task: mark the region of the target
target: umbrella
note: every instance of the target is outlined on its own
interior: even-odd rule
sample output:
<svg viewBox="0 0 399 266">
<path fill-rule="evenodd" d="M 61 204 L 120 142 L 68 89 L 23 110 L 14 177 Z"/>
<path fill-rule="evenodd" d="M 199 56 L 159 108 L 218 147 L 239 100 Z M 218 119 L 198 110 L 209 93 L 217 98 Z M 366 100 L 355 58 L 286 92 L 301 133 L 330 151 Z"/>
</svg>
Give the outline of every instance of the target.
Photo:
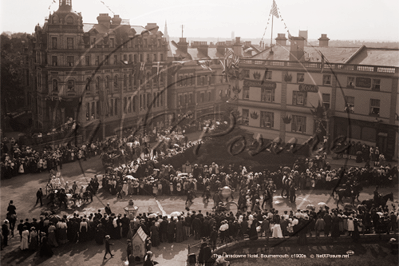
<svg viewBox="0 0 399 266">
<path fill-rule="evenodd" d="M 155 218 L 158 216 L 154 213 L 153 213 L 149 215 L 148 214 L 148 218 Z"/>
<path fill-rule="evenodd" d="M 290 167 L 287 166 L 283 168 L 283 172 L 290 172 L 291 171 Z"/>
<path fill-rule="evenodd" d="M 131 175 L 130 175 L 125 176 L 129 179 L 134 180 L 136 180 L 136 178 L 135 178 Z"/>
<path fill-rule="evenodd" d="M 174 212 L 173 212 L 169 215 L 172 217 L 174 217 L 181 216 L 181 212 L 176 211 Z"/>
<path fill-rule="evenodd" d="M 326 205 L 327 204 L 323 202 L 319 202 L 318 205 L 320 207 L 325 207 Z"/>
</svg>

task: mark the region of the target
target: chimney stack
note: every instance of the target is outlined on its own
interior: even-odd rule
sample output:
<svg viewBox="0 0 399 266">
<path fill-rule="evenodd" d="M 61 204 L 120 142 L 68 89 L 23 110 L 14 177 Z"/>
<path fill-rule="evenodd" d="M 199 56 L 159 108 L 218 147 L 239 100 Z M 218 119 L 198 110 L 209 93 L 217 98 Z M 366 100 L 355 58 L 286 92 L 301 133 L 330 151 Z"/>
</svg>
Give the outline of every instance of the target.
<svg viewBox="0 0 399 266">
<path fill-rule="evenodd" d="M 299 37 L 303 37 L 305 40 L 305 46 L 307 46 L 308 35 L 308 31 L 306 30 L 299 30 Z"/>
<path fill-rule="evenodd" d="M 274 40 L 276 40 L 276 44 L 280 46 L 286 46 L 286 44 L 287 38 L 286 38 L 284 33 L 279 33 L 277 38 Z"/>
<path fill-rule="evenodd" d="M 111 24 L 111 17 L 107 14 L 109 13 L 100 13 L 98 17 L 97 18 L 98 24 L 102 25 L 109 29 Z"/>
<path fill-rule="evenodd" d="M 291 37 L 290 40 L 291 45 L 290 46 L 290 55 L 289 60 L 292 61 L 303 61 L 304 57 L 304 49 L 305 39 L 302 37 Z"/>
<path fill-rule="evenodd" d="M 186 53 L 187 53 L 188 49 L 188 45 L 189 45 L 187 41 L 186 42 L 186 38 L 180 38 L 178 44 L 178 49 L 183 52 Z"/>
<path fill-rule="evenodd" d="M 235 55 L 241 57 L 242 55 L 242 48 L 240 40 L 240 37 L 236 37 L 235 43 L 233 45 L 233 50 Z"/>
<path fill-rule="evenodd" d="M 216 45 L 217 53 L 222 54 L 220 55 L 225 56 L 226 43 L 224 42 L 217 42 Z"/>
<path fill-rule="evenodd" d="M 146 24 L 145 29 L 155 34 L 158 31 L 159 27 L 158 25 L 157 27 L 157 23 L 147 23 L 147 26 Z"/>
<path fill-rule="evenodd" d="M 119 26 L 121 24 L 122 20 L 119 15 L 114 15 L 114 17 L 112 19 L 112 25 L 115 26 Z"/>
<path fill-rule="evenodd" d="M 317 40 L 319 40 L 319 47 L 328 47 L 328 43 L 330 39 L 327 36 L 327 34 L 321 34 L 321 37 Z"/>
</svg>

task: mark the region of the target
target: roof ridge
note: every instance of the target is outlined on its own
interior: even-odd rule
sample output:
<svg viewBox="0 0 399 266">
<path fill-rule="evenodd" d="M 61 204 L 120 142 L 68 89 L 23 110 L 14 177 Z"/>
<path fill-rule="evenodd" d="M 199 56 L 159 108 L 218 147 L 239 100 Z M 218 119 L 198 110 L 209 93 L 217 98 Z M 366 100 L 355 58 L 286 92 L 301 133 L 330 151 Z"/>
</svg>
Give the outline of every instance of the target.
<svg viewBox="0 0 399 266">
<path fill-rule="evenodd" d="M 353 58 L 354 60 L 354 57 L 360 53 L 364 48 L 367 48 L 365 47 L 367 46 L 363 45 L 356 51 L 354 51 L 356 52 L 352 54 L 348 59 L 344 61 L 344 64 L 348 64 Z"/>
</svg>

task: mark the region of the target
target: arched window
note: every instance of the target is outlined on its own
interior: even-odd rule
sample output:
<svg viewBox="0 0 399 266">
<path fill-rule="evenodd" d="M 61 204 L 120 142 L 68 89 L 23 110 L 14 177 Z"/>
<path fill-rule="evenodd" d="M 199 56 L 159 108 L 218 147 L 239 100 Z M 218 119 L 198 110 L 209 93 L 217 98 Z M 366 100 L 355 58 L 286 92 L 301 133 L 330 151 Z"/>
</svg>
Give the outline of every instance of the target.
<svg viewBox="0 0 399 266">
<path fill-rule="evenodd" d="M 117 88 L 118 88 L 118 77 L 116 74 L 114 77 L 114 87 Z"/>
<path fill-rule="evenodd" d="M 75 81 L 73 80 L 68 80 L 67 85 L 67 87 L 68 91 L 75 91 Z"/>
<path fill-rule="evenodd" d="M 110 81 L 111 83 L 110 77 L 108 76 L 106 76 L 106 87 L 108 90 L 111 86 Z"/>
<path fill-rule="evenodd" d="M 52 87 L 53 92 L 58 92 L 58 81 L 55 79 L 54 78 L 52 83 L 53 89 Z"/>
<path fill-rule="evenodd" d="M 73 20 L 74 21 L 72 16 L 70 16 L 66 18 L 66 23 L 69 24 L 73 24 Z"/>
</svg>

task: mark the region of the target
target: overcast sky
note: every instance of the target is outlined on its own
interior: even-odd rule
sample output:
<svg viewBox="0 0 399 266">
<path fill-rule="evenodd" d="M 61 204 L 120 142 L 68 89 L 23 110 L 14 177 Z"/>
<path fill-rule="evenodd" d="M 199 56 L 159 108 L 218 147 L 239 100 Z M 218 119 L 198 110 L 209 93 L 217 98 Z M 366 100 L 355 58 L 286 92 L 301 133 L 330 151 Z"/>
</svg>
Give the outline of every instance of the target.
<svg viewBox="0 0 399 266">
<path fill-rule="evenodd" d="M 181 25 L 184 25 L 184 37 L 211 37 L 230 38 L 234 30 L 235 37 L 250 38 L 261 38 L 264 34 L 273 0 L 202 0 L 198 1 L 188 0 L 76 0 L 72 0 L 72 9 L 82 13 L 84 23 L 97 23 L 96 17 L 101 13 L 109 13 L 112 17 L 112 12 L 101 2 L 103 2 L 116 14 L 120 15 L 124 19 L 130 19 L 130 25 L 145 25 L 149 22 L 157 23 L 163 32 L 165 21 L 167 21 L 169 36 L 181 37 Z M 298 36 L 298 30 L 308 30 L 309 39 L 318 39 L 323 32 L 332 40 L 382 40 L 399 41 L 399 0 L 276 0 L 277 5 L 288 28 L 293 36 Z M 58 0 L 54 4 L 52 0 L 1 0 L 1 31 L 24 32 L 32 33 L 36 24 L 43 25 L 45 17 L 51 12 L 58 10 Z M 279 19 L 274 18 L 274 39 L 280 33 L 286 33 L 283 22 Z M 271 30 L 271 24 L 268 25 L 265 38 L 270 38 Z"/>
</svg>

